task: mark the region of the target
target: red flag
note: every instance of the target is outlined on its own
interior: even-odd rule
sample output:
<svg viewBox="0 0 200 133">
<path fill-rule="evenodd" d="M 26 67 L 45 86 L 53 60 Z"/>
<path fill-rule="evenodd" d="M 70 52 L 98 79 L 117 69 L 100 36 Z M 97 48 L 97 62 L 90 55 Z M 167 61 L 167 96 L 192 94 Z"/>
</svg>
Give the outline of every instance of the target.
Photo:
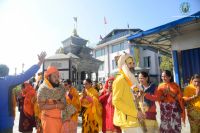
<svg viewBox="0 0 200 133">
<path fill-rule="evenodd" d="M 107 21 L 105 16 L 104 19 L 104 24 L 107 24 Z"/>
</svg>

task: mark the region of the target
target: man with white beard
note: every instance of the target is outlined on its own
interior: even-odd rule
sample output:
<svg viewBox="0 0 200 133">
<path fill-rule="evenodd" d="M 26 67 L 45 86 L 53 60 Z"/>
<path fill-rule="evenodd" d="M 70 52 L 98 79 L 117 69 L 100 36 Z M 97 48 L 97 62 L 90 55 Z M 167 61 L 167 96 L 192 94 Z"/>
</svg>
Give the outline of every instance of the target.
<svg viewBox="0 0 200 133">
<path fill-rule="evenodd" d="M 131 55 L 124 53 L 124 54 L 120 56 L 117 62 L 117 63 L 119 70 L 119 75 L 118 75 L 113 83 L 113 95 L 112 102 L 115 108 L 113 121 L 115 125 L 120 127 L 121 128 L 123 133 L 142 133 L 143 131 L 141 127 L 141 122 L 140 124 L 138 120 L 144 119 L 145 115 L 141 112 L 143 111 L 138 110 L 138 107 L 134 101 L 133 88 L 135 88 L 138 86 L 138 82 L 134 75 L 134 71 L 135 63 L 133 58 Z"/>
</svg>

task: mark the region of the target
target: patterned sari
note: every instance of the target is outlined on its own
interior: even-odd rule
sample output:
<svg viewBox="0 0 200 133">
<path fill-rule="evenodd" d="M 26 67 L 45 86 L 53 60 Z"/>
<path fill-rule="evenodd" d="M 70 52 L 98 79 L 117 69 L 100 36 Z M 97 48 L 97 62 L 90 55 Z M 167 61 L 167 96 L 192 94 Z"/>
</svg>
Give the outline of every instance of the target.
<svg viewBox="0 0 200 133">
<path fill-rule="evenodd" d="M 86 108 L 85 109 L 82 116 L 83 121 L 82 124 L 82 133 L 97 133 L 101 130 L 102 124 L 102 107 L 98 99 L 98 92 L 93 88 L 89 88 L 91 89 L 86 89 L 87 96 L 81 99 L 81 105 Z"/>
<path fill-rule="evenodd" d="M 200 133 L 200 96 L 199 96 L 195 98 L 190 101 L 189 100 L 186 104 L 188 117 L 190 125 L 190 129 L 191 133 Z M 184 90 L 184 97 L 191 97 L 196 94 L 196 89 L 194 85 L 191 84 L 187 86 Z"/>
<path fill-rule="evenodd" d="M 160 103 L 161 124 L 160 127 L 160 133 L 180 133 L 181 131 L 181 117 L 182 119 L 185 124 L 185 110 L 181 91 L 179 87 L 176 83 L 172 82 L 168 83 L 162 83 L 158 86 L 157 93 L 158 99 Z M 165 93 L 166 90 L 170 91 L 169 93 Z"/>
<path fill-rule="evenodd" d="M 158 133 L 159 129 L 158 127 L 158 123 L 156 119 L 156 106 L 155 101 L 158 99 L 154 98 L 155 91 L 156 93 L 156 89 L 157 87 L 153 84 L 151 84 L 146 88 L 145 89 L 143 85 L 142 87 L 145 93 L 144 100 L 145 113 L 146 117 L 145 121 L 147 128 L 147 132 L 150 133 Z"/>
<path fill-rule="evenodd" d="M 59 109 L 51 109 L 49 110 L 41 110 L 41 120 L 43 131 L 43 133 L 60 133 L 61 131 L 62 125 L 61 114 L 61 110 Z M 54 88 L 51 85 L 47 79 L 45 79 L 43 84 L 41 84 L 39 89 L 38 92 L 38 100 L 41 101 L 45 101 L 45 103 L 50 104 L 56 104 L 56 101 L 60 101 L 64 103 L 65 103 L 65 90 L 61 86 Z"/>
</svg>

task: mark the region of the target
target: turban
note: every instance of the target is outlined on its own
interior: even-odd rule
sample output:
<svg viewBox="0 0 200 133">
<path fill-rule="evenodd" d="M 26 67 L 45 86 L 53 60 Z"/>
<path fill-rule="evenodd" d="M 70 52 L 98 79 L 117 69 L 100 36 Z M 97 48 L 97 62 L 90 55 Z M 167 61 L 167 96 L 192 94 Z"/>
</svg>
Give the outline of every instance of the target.
<svg viewBox="0 0 200 133">
<path fill-rule="evenodd" d="M 131 59 L 134 63 L 134 60 L 132 56 L 129 54 L 125 53 L 121 55 L 118 60 L 117 65 L 118 63 L 118 68 L 121 69 L 123 65 L 131 61 Z"/>
<path fill-rule="evenodd" d="M 57 68 L 53 66 L 49 66 L 47 69 L 47 71 L 45 73 L 45 78 L 46 78 L 50 75 L 54 73 L 58 75 L 59 77 L 59 72 Z"/>
</svg>

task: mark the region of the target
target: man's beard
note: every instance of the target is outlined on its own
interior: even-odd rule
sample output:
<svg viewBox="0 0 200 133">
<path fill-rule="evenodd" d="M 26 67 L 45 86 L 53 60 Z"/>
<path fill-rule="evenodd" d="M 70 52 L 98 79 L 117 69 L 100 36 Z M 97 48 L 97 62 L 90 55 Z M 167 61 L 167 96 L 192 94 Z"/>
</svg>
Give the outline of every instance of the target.
<svg viewBox="0 0 200 133">
<path fill-rule="evenodd" d="M 59 83 L 53 83 L 50 79 L 49 81 L 53 87 L 53 88 L 58 87 L 59 87 Z"/>
<path fill-rule="evenodd" d="M 122 67 L 122 70 L 124 73 L 132 83 L 134 85 L 138 85 L 138 81 L 135 76 L 134 74 L 135 70 L 134 68 L 128 68 L 128 67 L 125 63 Z"/>
<path fill-rule="evenodd" d="M 133 74 L 135 74 L 135 71 L 134 66 L 133 68 L 129 68 L 130 72 Z"/>
</svg>

